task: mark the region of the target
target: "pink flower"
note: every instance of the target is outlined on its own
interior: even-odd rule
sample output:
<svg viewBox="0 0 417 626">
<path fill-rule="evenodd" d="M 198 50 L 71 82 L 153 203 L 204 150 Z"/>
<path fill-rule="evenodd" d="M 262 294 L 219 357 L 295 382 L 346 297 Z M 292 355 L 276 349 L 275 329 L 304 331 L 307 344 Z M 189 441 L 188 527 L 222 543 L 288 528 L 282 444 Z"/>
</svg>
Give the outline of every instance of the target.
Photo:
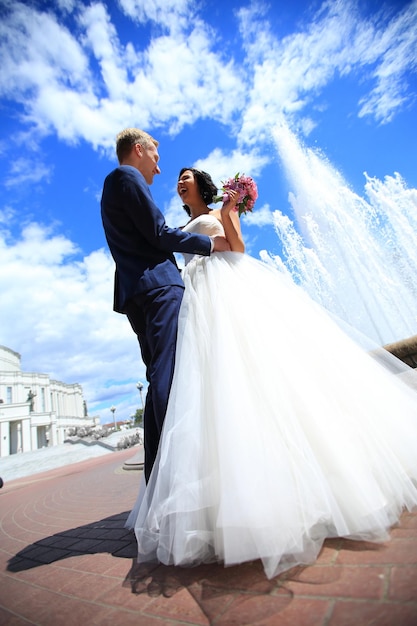
<svg viewBox="0 0 417 626">
<path fill-rule="evenodd" d="M 258 197 L 258 192 L 256 183 L 252 178 L 243 174 L 240 176 L 238 172 L 234 177 L 222 182 L 223 187 L 222 188 L 223 194 L 214 198 L 215 203 L 221 201 L 224 203 L 229 201 L 229 195 L 227 192 L 230 190 L 234 190 L 239 192 L 238 202 L 236 204 L 234 210 L 239 212 L 239 216 L 246 212 L 250 211 L 254 208 L 255 202 Z"/>
</svg>

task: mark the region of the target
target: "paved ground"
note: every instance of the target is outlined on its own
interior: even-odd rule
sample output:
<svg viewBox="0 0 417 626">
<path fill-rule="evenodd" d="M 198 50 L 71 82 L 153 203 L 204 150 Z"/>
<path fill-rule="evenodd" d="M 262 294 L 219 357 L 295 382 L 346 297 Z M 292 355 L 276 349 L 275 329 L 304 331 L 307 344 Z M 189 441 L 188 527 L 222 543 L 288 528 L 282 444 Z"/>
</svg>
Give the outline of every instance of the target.
<svg viewBox="0 0 417 626">
<path fill-rule="evenodd" d="M 143 571 L 136 564 L 134 534 L 124 529 L 125 519 L 135 499 L 142 472 L 122 469 L 137 451 L 130 449 L 101 456 L 8 481 L 0 491 L 0 624 L 6 626 L 69 626 L 73 625 L 155 626 L 417 626 L 417 514 L 403 514 L 401 527 L 393 529 L 391 541 L 383 545 L 366 544 L 341 540 L 327 541 L 315 566 L 292 570 L 271 581 L 266 579 L 258 562 L 225 569 L 216 565 L 187 569 L 159 566 Z"/>
</svg>

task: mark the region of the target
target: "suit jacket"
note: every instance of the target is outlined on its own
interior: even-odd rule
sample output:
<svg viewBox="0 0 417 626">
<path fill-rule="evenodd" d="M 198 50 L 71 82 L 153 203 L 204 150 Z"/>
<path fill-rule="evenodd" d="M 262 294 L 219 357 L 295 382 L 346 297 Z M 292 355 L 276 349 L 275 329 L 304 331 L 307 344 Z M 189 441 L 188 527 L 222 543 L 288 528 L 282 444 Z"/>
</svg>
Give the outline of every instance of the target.
<svg viewBox="0 0 417 626">
<path fill-rule="evenodd" d="M 101 214 L 105 233 L 109 248 L 116 265 L 115 277 L 114 310 L 123 314 L 126 301 L 133 296 L 161 286 L 172 285 L 183 286 L 183 282 L 173 254 L 173 251 L 194 254 L 209 255 L 211 248 L 210 238 L 204 235 L 191 234 L 167 226 L 163 215 L 154 202 L 147 184 L 142 174 L 135 167 L 124 165 L 115 169 L 106 177 L 103 188 L 101 203 Z"/>
</svg>

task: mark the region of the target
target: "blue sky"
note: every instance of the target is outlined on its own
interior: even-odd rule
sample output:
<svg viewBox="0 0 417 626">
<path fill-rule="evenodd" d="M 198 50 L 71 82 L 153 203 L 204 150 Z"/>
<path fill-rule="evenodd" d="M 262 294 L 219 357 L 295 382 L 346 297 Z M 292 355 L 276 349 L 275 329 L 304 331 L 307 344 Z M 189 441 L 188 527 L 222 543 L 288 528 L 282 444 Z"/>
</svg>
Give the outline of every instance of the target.
<svg viewBox="0 0 417 626">
<path fill-rule="evenodd" d="M 3 2 L 0 9 L 1 74 L 0 79 L 0 271 L 1 305 L 0 343 L 22 354 L 23 370 L 47 372 L 61 381 L 82 383 L 90 414 L 100 414 L 103 421 L 111 421 L 110 406 L 116 405 L 119 418 L 128 418 L 140 404 L 135 382 L 146 379 L 134 337 L 125 318 L 112 312 L 113 264 L 106 246 L 100 219 L 99 202 L 103 179 L 115 165 L 114 136 L 126 126 L 142 127 L 159 139 L 162 175 L 156 178 L 151 192 L 172 226 L 184 224 L 184 214 L 175 192 L 177 173 L 186 164 L 209 170 L 217 183 L 239 171 L 255 177 L 260 195 L 253 215 L 241 218 L 248 253 L 281 267 L 280 258 L 291 271 L 294 264 L 289 256 L 300 244 L 302 257 L 310 259 L 314 236 L 308 232 L 308 208 L 337 190 L 335 203 L 342 194 L 349 207 L 364 206 L 368 216 L 380 211 L 381 197 L 388 208 L 393 197 L 408 217 L 408 231 L 416 204 L 417 2 L 335 1 L 252 2 L 207 0 L 121 0 L 113 2 Z M 314 258 L 314 272 L 320 267 L 320 285 L 332 272 L 331 245 L 324 246 Z M 407 326 L 376 333 L 383 343 L 414 332 L 414 317 Z M 316 282 L 308 279 L 309 267 L 304 264 L 293 276 L 315 297 Z M 336 312 L 357 326 L 342 295 L 331 296 Z M 304 238 L 301 244 L 293 233 L 289 245 L 283 247 L 282 223 L 288 236 L 292 228 Z M 381 274 L 381 285 L 394 284 L 397 276 Z M 319 216 L 314 223 L 327 231 Z"/>
</svg>

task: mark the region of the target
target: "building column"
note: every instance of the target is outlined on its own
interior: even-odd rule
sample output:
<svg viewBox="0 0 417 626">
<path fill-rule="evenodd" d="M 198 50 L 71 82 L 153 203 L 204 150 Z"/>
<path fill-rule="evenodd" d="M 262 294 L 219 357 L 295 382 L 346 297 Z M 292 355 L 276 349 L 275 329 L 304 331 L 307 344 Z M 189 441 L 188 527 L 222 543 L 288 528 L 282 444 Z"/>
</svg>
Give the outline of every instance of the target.
<svg viewBox="0 0 417 626">
<path fill-rule="evenodd" d="M 21 446 L 23 452 L 27 452 L 32 450 L 32 446 L 31 427 L 30 419 L 24 419 L 21 423 L 21 427 L 22 433 L 21 431 L 22 441 Z"/>
<path fill-rule="evenodd" d="M 32 426 L 30 427 L 31 433 L 31 450 L 35 450 L 38 449 L 37 442 L 37 426 Z"/>
<path fill-rule="evenodd" d="M 10 421 L 2 421 L 0 424 L 0 457 L 5 457 L 10 455 Z"/>
<path fill-rule="evenodd" d="M 49 445 L 56 445 L 61 442 L 58 441 L 58 437 L 57 424 L 56 415 L 51 416 L 50 435 L 50 440 Z"/>
</svg>

